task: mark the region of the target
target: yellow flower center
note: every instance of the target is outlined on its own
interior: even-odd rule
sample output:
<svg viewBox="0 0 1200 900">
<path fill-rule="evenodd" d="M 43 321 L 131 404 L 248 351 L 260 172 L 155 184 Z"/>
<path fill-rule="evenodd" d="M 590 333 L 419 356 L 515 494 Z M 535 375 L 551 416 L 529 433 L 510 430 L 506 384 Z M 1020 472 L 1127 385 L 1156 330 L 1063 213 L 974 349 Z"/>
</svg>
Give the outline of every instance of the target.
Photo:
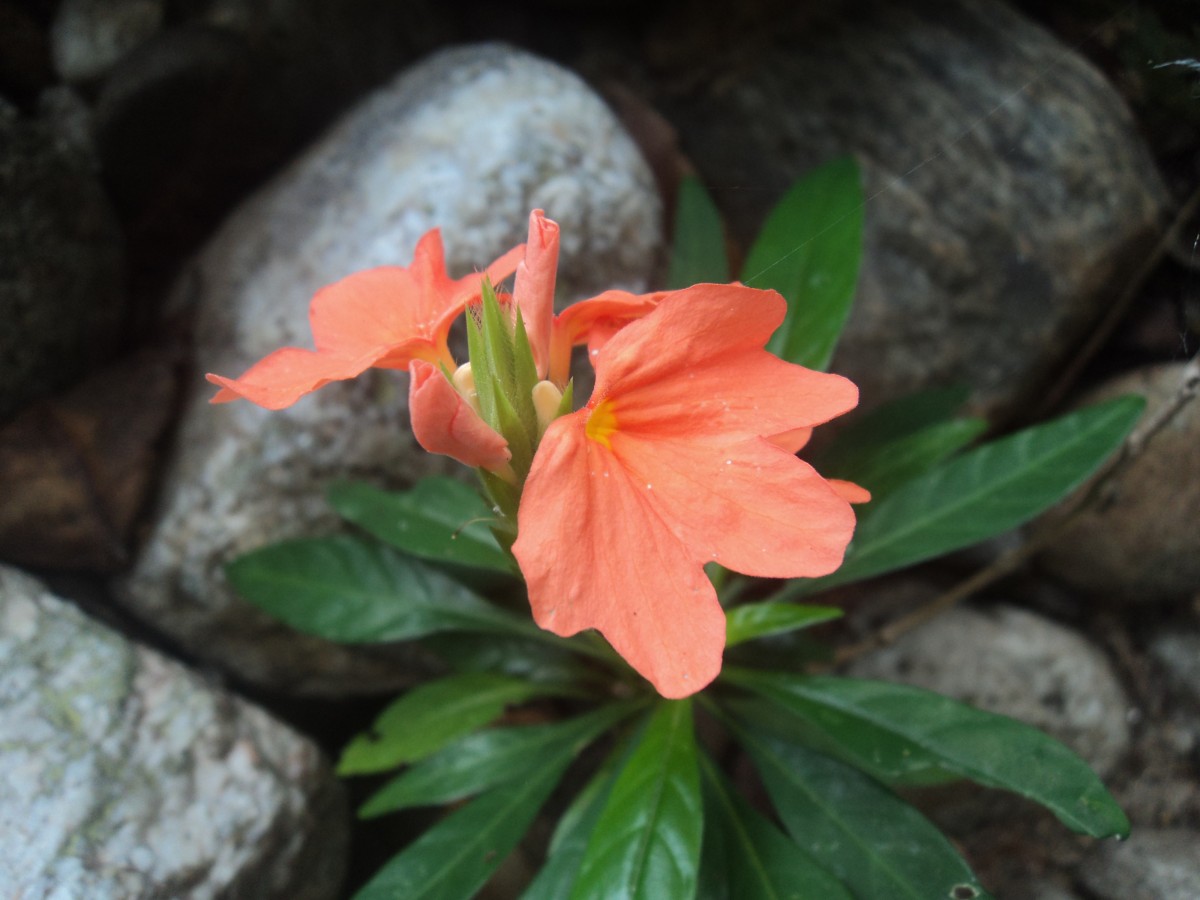
<svg viewBox="0 0 1200 900">
<path fill-rule="evenodd" d="M 608 400 L 602 400 L 592 411 L 587 419 L 585 429 L 587 436 L 611 450 L 610 435 L 617 430 L 617 421 L 612 402 Z"/>
</svg>

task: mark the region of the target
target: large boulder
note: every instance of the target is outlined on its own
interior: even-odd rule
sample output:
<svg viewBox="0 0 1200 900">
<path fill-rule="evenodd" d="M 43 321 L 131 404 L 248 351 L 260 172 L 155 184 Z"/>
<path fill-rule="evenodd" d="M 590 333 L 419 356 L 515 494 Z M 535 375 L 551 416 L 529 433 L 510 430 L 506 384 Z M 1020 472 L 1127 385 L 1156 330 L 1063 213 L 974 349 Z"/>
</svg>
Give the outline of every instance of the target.
<svg viewBox="0 0 1200 900">
<path fill-rule="evenodd" d="M 348 818 L 342 790 L 314 745 L 260 710 L 217 688 L 157 653 L 134 644 L 54 596 L 41 583 L 13 569 L 0 567 L 0 824 L 0 881 L 6 897 L 105 900 L 163 897 L 281 897 L 316 900 L 338 897 L 345 862 Z"/>
<path fill-rule="evenodd" d="M 853 154 L 862 165 L 867 201 L 864 263 L 856 305 L 832 368 L 859 383 L 865 406 L 930 385 L 962 382 L 975 388 L 977 405 L 988 412 L 1009 409 L 1038 390 L 1084 329 L 1105 311 L 1113 286 L 1142 258 L 1166 203 L 1165 191 L 1128 110 L 1103 76 L 1080 55 L 1009 7 L 994 0 L 863 0 L 816 13 L 804 5 L 766 3 L 775 14 L 763 20 L 733 15 L 711 44 L 679 59 L 652 43 L 605 67 L 604 76 L 631 82 L 666 114 L 743 246 L 756 234 L 768 211 L 797 177 L 838 155 Z M 744 20 L 753 33 L 735 32 Z"/>
<path fill-rule="evenodd" d="M 228 221 L 177 286 L 174 305 L 196 308 L 196 370 L 235 375 L 280 345 L 310 345 L 307 304 L 314 290 L 359 269 L 382 264 L 408 264 L 417 239 L 433 226 L 441 226 L 451 272 L 463 275 L 523 240 L 529 209 L 541 206 L 562 225 L 561 289 L 566 297 L 614 286 L 644 287 L 660 245 L 660 204 L 645 162 L 605 106 L 578 78 L 553 65 L 499 45 L 460 48 L 434 57 L 374 94 Z M 205 402 L 213 391 L 197 374 L 146 543 L 134 569 L 118 588 L 124 603 L 197 654 L 253 682 L 289 691 L 325 693 L 381 691 L 407 683 L 416 661 L 402 648 L 346 648 L 301 636 L 259 614 L 234 596 L 223 580 L 222 565 L 237 554 L 286 537 L 327 531 L 335 525 L 322 496 L 332 479 L 360 475 L 401 482 L 443 468 L 444 462 L 417 450 L 408 429 L 405 376 L 376 372 L 352 382 L 330 385 L 282 412 L 267 412 L 242 401 L 214 408 Z"/>
</svg>

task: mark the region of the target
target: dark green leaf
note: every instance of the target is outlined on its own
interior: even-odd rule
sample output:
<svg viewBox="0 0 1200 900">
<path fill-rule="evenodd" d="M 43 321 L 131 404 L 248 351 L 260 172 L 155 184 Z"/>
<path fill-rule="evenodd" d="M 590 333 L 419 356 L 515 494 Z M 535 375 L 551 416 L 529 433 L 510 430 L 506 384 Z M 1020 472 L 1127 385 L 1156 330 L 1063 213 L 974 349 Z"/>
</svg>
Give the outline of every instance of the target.
<svg viewBox="0 0 1200 900">
<path fill-rule="evenodd" d="M 777 597 L 809 592 L 887 572 L 959 549 L 1021 525 L 1065 497 L 1088 477 L 1120 443 L 1136 422 L 1145 403 L 1139 397 L 1125 397 L 1069 414 L 979 447 L 906 483 L 880 502 L 866 506 L 844 564 L 835 574 L 807 582 L 795 582 Z"/>
<path fill-rule="evenodd" d="M 626 704 L 606 706 L 578 718 L 554 724 L 484 730 L 467 736 L 420 762 L 376 792 L 359 811 L 360 818 L 369 818 L 408 807 L 450 803 L 502 784 L 519 782 L 541 769 L 573 758 L 591 741 L 635 710 L 636 706 Z"/>
<path fill-rule="evenodd" d="M 692 897 L 696 888 L 702 826 L 702 814 L 690 701 L 663 701 L 650 720 L 618 776 L 592 835 L 571 895 L 572 900 L 656 900 Z"/>
<path fill-rule="evenodd" d="M 955 418 L 971 394 L 968 388 L 963 385 L 922 390 L 887 402 L 873 409 L 853 411 L 833 425 L 836 436 L 818 456 L 818 467 L 823 471 L 840 458 L 873 452 L 875 447 L 908 437 Z"/>
<path fill-rule="evenodd" d="M 490 604 L 457 582 L 430 567 L 376 543 L 349 536 L 334 536 L 325 538 L 299 539 L 272 545 L 239 557 L 226 567 L 229 580 L 242 597 L 300 631 L 347 643 L 407 640 L 443 631 L 460 630 L 527 635 L 533 625 Z"/>
<path fill-rule="evenodd" d="M 356 894 L 354 900 L 470 900 L 517 844 L 554 788 L 568 763 L 568 759 L 545 767 L 524 780 L 492 789 L 445 818 L 390 861 Z"/>
<path fill-rule="evenodd" d="M 778 830 L 772 823 L 752 808 L 706 756 L 700 755 L 704 789 L 705 816 L 700 900 L 742 900 L 749 897 L 758 900 L 805 900 L 812 897 L 821 900 L 853 900 L 844 887 L 811 856 Z"/>
<path fill-rule="evenodd" d="M 987 429 L 987 422 L 981 419 L 972 418 L 952 420 L 929 426 L 923 430 L 875 447 L 868 451 L 837 460 L 831 459 L 831 464 L 821 471 L 824 476 L 852 481 L 871 491 L 873 502 L 877 502 L 900 486 L 929 470 L 978 438 Z"/>
<path fill-rule="evenodd" d="M 858 897 L 921 900 L 932 898 L 983 898 L 987 895 L 967 865 L 942 834 L 919 813 L 869 777 L 850 766 L 748 726 L 736 731 L 753 759 L 789 835 Z"/>
<path fill-rule="evenodd" d="M 453 741 L 485 725 L 500 715 L 508 704 L 521 702 L 539 694 L 544 695 L 550 692 L 547 686 L 508 677 L 484 673 L 467 673 L 424 684 L 410 691 L 386 708 L 376 720 L 369 732 L 355 737 L 343 752 L 338 768 L 340 776 L 378 772 L 427 757 Z"/>
<path fill-rule="evenodd" d="M 841 610 L 833 607 L 809 606 L 782 602 L 764 602 L 741 605 L 727 611 L 726 618 L 727 635 L 726 646 L 731 647 L 752 639 L 794 631 L 839 618 L 842 614 Z"/>
<path fill-rule="evenodd" d="M 875 754 L 867 758 L 856 752 L 853 744 L 844 744 L 827 732 L 811 724 L 808 720 L 787 713 L 776 703 L 759 695 L 726 698 L 723 705 L 727 711 L 742 720 L 754 722 L 781 740 L 800 744 L 853 765 L 879 781 L 894 787 L 924 787 L 960 781 L 962 776 L 941 766 L 936 758 L 907 743 L 881 743 L 875 747 Z"/>
<path fill-rule="evenodd" d="M 681 180 L 675 215 L 674 239 L 668 281 L 668 289 L 680 289 L 699 283 L 725 283 L 731 280 L 720 213 L 699 180 L 692 175 Z"/>
<path fill-rule="evenodd" d="M 399 492 L 385 491 L 363 482 L 343 482 L 333 485 L 328 492 L 329 502 L 338 514 L 380 539 L 412 555 L 432 561 L 513 574 L 512 560 L 499 547 L 488 526 L 494 514 L 474 489 L 451 478 L 431 477 L 418 482 L 411 490 Z"/>
<path fill-rule="evenodd" d="M 577 795 L 559 821 L 550 844 L 547 861 L 533 881 L 522 895 L 521 900 L 561 900 L 569 895 L 578 873 L 590 839 L 610 794 L 615 778 L 615 771 L 621 752 L 611 754 L 604 766 L 591 779 L 582 791 Z"/>
<path fill-rule="evenodd" d="M 491 672 L 553 685 L 578 684 L 601 681 L 607 686 L 606 673 L 590 666 L 572 649 L 576 639 L 560 639 L 546 631 L 540 637 L 512 637 L 497 635 L 456 632 L 436 635 L 422 640 L 421 645 L 434 653 L 452 669 L 459 672 Z"/>
<path fill-rule="evenodd" d="M 887 779 L 909 779 L 926 768 L 949 772 L 987 786 L 1013 791 L 1049 808 L 1068 828 L 1097 838 L 1128 834 L 1129 821 L 1088 765 L 1066 747 L 1036 729 L 1015 720 L 982 711 L 923 689 L 873 681 L 763 673 L 738 670 L 726 673 L 727 680 L 769 699 L 776 707 L 775 713 L 800 717 L 842 759 Z"/>
<path fill-rule="evenodd" d="M 827 367 L 850 309 L 857 281 L 862 245 L 864 202 L 858 167 L 853 158 L 845 157 L 828 163 L 799 180 L 773 210 L 748 255 L 741 279 L 751 287 L 776 289 L 788 302 L 788 315 L 767 348 L 786 360 L 818 370 Z"/>
</svg>

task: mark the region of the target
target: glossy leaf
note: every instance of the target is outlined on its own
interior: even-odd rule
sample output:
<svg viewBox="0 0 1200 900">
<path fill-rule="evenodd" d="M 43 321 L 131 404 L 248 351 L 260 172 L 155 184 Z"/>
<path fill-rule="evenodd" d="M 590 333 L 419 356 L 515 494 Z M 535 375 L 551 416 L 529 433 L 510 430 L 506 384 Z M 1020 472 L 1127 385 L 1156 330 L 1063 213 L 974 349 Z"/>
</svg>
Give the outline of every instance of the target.
<svg viewBox="0 0 1200 900">
<path fill-rule="evenodd" d="M 494 606 L 444 574 L 373 541 L 343 535 L 286 541 L 248 553 L 231 562 L 226 569 L 230 582 L 242 597 L 299 631 L 346 643 L 400 641 L 451 630 L 515 634 L 528 634 L 533 625 Z"/>
<path fill-rule="evenodd" d="M 508 677 L 484 673 L 466 673 L 427 683 L 415 688 L 387 707 L 378 717 L 369 731 L 354 738 L 343 752 L 338 768 L 339 775 L 363 774 L 383 771 L 405 763 L 411 763 L 433 754 L 455 740 L 489 723 L 503 712 L 506 706 L 550 691 L 546 686 Z"/>
<path fill-rule="evenodd" d="M 877 502 L 900 486 L 931 469 L 978 438 L 988 428 L 985 419 L 965 418 L 934 424 L 920 431 L 878 446 L 871 452 L 844 457 L 821 471 L 825 477 L 843 479 L 857 483 L 871 492 L 873 502 Z"/>
<path fill-rule="evenodd" d="M 419 763 L 381 788 L 360 809 L 359 818 L 369 818 L 409 807 L 451 803 L 505 783 L 520 782 L 546 766 L 558 766 L 562 761 L 572 759 L 590 742 L 637 708 L 629 705 L 609 705 L 577 718 L 553 724 L 483 730 L 467 736 Z"/>
<path fill-rule="evenodd" d="M 692 175 L 681 179 L 675 214 L 673 244 L 668 281 L 668 289 L 681 289 L 699 283 L 726 283 L 731 280 L 721 217 L 717 208 L 699 180 Z"/>
<path fill-rule="evenodd" d="M 827 900 L 853 900 L 851 894 L 813 858 L 749 805 L 709 759 L 701 754 L 705 821 L 699 900 L 742 900 L 749 897 L 758 900 L 801 900 L 806 897 Z"/>
<path fill-rule="evenodd" d="M 466 900 L 473 897 L 518 843 L 559 780 L 569 761 L 564 759 L 557 765 L 549 765 L 521 781 L 501 786 L 480 796 L 441 821 L 389 862 L 355 895 L 354 900 Z"/>
<path fill-rule="evenodd" d="M 573 649 L 579 646 L 579 639 L 561 639 L 545 631 L 539 636 L 521 637 L 455 632 L 436 635 L 422 640 L 421 645 L 430 650 L 456 672 L 491 672 L 551 685 L 582 684 L 602 681 L 607 689 L 607 674 L 589 666 Z"/>
<path fill-rule="evenodd" d="M 843 566 L 832 575 L 806 582 L 795 582 L 776 597 L 811 592 L 890 571 L 967 546 L 1019 526 L 1056 503 L 1077 487 L 1117 448 L 1138 419 L 1145 402 L 1139 397 L 1125 397 L 1069 414 L 977 448 L 910 481 L 879 502 L 865 507 Z"/>
<path fill-rule="evenodd" d="M 873 454 L 877 447 L 914 435 L 931 427 L 953 420 L 970 397 L 970 389 L 964 386 L 953 386 L 927 389 L 899 397 L 868 410 L 856 409 L 829 426 L 835 436 L 817 456 L 818 467 L 822 472 L 842 458 Z"/>
<path fill-rule="evenodd" d="M 773 718 L 786 714 L 803 720 L 827 752 L 888 779 L 909 779 L 927 769 L 940 770 L 988 786 L 1012 791 L 1048 807 L 1069 829 L 1096 837 L 1125 836 L 1129 831 L 1129 821 L 1095 774 L 1079 756 L 1041 731 L 1009 718 L 982 711 L 930 691 L 883 682 L 825 677 L 809 677 L 738 670 L 726 673 L 727 681 L 766 697 L 775 706 Z"/>
<path fill-rule="evenodd" d="M 608 799 L 614 781 L 618 754 L 612 754 L 606 763 L 591 779 L 582 791 L 577 795 L 559 821 L 548 849 L 548 859 L 533 881 L 521 896 L 521 900 L 560 900 L 569 896 L 587 849 L 588 843 Z"/>
<path fill-rule="evenodd" d="M 799 180 L 772 211 L 747 256 L 741 280 L 754 288 L 774 288 L 788 300 L 788 315 L 767 348 L 786 360 L 822 371 L 829 362 L 849 312 L 857 282 L 862 246 L 864 200 L 858 167 L 852 158 L 846 157 L 829 162 Z"/>
<path fill-rule="evenodd" d="M 762 602 L 738 606 L 726 611 L 727 648 L 757 638 L 794 631 L 839 618 L 842 614 L 842 610 L 832 607 L 810 606 L 781 602 Z"/>
<path fill-rule="evenodd" d="M 750 726 L 736 731 L 752 758 L 790 836 L 858 897 L 897 900 L 928 900 L 932 898 L 981 898 L 988 897 L 967 865 L 941 832 L 910 806 L 859 770 L 796 744 L 786 742 Z"/>
<path fill-rule="evenodd" d="M 432 561 L 510 574 L 514 571 L 510 557 L 500 549 L 488 527 L 492 511 L 474 489 L 458 481 L 443 477 L 431 477 L 423 480 L 407 491 L 385 491 L 363 482 L 343 482 L 333 485 L 328 492 L 329 502 L 339 515 L 380 539 L 408 554 Z"/>
<path fill-rule="evenodd" d="M 702 816 L 695 743 L 690 701 L 662 701 L 645 728 L 621 770 L 591 836 L 570 900 L 658 900 L 693 896 L 696 889 L 702 825 Z"/>
</svg>

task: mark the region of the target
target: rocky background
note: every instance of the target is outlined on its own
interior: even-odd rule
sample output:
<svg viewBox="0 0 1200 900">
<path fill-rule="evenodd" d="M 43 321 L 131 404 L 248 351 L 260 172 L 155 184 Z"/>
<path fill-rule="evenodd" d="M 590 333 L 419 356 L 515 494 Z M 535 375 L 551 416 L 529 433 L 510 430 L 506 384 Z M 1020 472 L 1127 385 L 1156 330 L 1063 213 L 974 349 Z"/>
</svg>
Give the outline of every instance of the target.
<svg viewBox="0 0 1200 900">
<path fill-rule="evenodd" d="M 859 381 L 867 405 L 930 384 L 969 383 L 975 408 L 1006 429 L 1100 396 L 1134 389 L 1170 406 L 1200 339 L 1200 29 L 1181 3 L 1066 2 L 1053 5 L 947 0 L 740 3 L 527 0 L 522 4 L 269 0 L 0 0 L 0 835 L 0 892 L 7 897 L 344 897 L 420 822 L 357 830 L 327 761 L 388 695 L 428 670 L 412 648 L 341 648 L 291 633 L 236 599 L 220 574 L 229 557 L 271 540 L 335 527 L 320 498 L 329 479 L 350 474 L 398 486 L 443 466 L 412 450 L 399 375 L 328 387 L 281 414 L 239 404 L 209 408 L 205 370 L 235 374 L 277 345 L 307 341 L 306 302 L 316 288 L 360 267 L 407 261 L 422 232 L 441 225 L 452 271 L 468 271 L 522 239 L 527 210 L 540 205 L 563 225 L 563 300 L 615 285 L 640 290 L 661 279 L 679 176 L 695 170 L 715 196 L 738 254 L 792 178 L 837 154 L 854 153 L 867 179 L 866 252 L 857 306 L 833 367 Z M 1191 402 L 1147 444 L 1075 530 L 979 597 L 848 663 L 852 673 L 922 684 L 1044 727 L 1075 748 L 1107 779 L 1136 825 L 1126 845 L 1080 842 L 1032 806 L 981 790 L 926 793 L 914 799 L 952 834 L 999 897 L 1095 900 L 1195 900 L 1200 886 L 1200 405 Z M 828 637 L 852 646 L 1028 537 L 1018 534 L 919 571 L 845 592 L 849 617 Z M 532 861 L 516 858 L 506 869 L 515 884 Z"/>
</svg>

